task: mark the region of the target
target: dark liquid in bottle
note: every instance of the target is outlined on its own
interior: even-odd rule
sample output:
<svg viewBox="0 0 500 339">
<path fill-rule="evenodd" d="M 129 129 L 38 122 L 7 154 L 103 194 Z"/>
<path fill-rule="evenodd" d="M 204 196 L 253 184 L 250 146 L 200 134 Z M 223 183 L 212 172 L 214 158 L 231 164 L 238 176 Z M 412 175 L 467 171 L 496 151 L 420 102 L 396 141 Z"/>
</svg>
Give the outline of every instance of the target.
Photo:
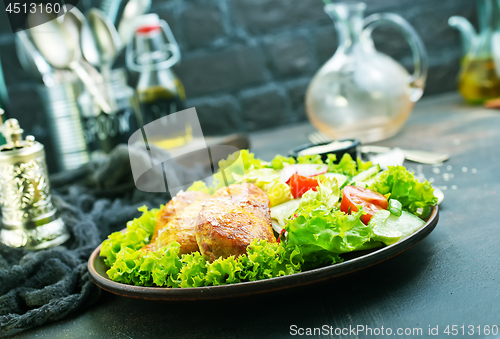
<svg viewBox="0 0 500 339">
<path fill-rule="evenodd" d="M 184 94 L 181 82 L 176 84 L 179 89 L 180 94 L 173 93 L 169 90 L 161 86 L 155 86 L 149 87 L 145 90 L 139 93 L 142 116 L 144 125 L 151 123 L 163 117 L 176 113 L 185 109 Z M 174 125 L 169 128 L 176 131 L 166 136 L 158 137 L 147 141 L 165 149 L 178 147 L 184 145 L 192 140 L 192 128 L 187 118 L 181 114 L 176 114 L 174 119 L 169 119 L 169 123 Z"/>
</svg>

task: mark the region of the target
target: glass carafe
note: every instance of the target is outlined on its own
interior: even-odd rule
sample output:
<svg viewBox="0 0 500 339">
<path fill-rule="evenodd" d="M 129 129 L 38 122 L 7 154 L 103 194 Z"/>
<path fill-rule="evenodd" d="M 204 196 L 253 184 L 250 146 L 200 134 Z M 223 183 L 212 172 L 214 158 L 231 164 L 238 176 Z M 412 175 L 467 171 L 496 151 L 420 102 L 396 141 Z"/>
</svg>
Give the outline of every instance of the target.
<svg viewBox="0 0 500 339">
<path fill-rule="evenodd" d="M 457 28 L 461 32 L 464 51 L 464 56 L 461 63 L 461 68 L 458 81 L 458 87 L 459 91 L 466 101 L 471 104 L 480 104 L 489 99 L 500 97 L 500 32 L 499 28 L 500 18 L 499 0 L 477 0 L 477 9 L 479 28 L 478 34 L 467 19 L 457 16 L 450 17 L 449 22 L 450 26 Z"/>
<path fill-rule="evenodd" d="M 325 12 L 334 20 L 339 39 L 339 47 L 331 59 L 319 70 L 310 83 L 306 96 L 306 109 L 310 121 L 320 131 L 334 139 L 357 138 L 366 143 L 387 138 L 397 133 L 407 120 L 417 100 L 422 96 L 427 72 L 427 56 L 422 42 L 410 24 L 400 16 L 388 13 L 374 14 L 364 19 L 365 3 L 330 3 L 324 7 Z M 414 65 L 414 74 L 410 75 L 400 64 L 388 56 L 377 51 L 371 37 L 372 30 L 382 24 L 392 26 L 400 29 L 412 49 Z"/>
</svg>

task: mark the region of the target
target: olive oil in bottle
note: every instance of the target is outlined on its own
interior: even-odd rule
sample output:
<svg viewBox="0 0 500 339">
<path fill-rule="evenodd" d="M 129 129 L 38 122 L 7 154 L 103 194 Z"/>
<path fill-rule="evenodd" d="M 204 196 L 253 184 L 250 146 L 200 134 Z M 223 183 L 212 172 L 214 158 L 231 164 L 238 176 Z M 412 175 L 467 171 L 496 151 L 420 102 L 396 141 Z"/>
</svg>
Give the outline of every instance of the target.
<svg viewBox="0 0 500 339">
<path fill-rule="evenodd" d="M 161 70 L 141 73 L 137 89 L 144 125 L 156 121 L 159 123 L 166 123 L 167 121 L 159 119 L 165 116 L 172 115 L 168 120 L 168 123 L 176 125 L 174 129 L 169 129 L 169 135 L 154 139 L 149 141 L 164 149 L 179 147 L 191 141 L 192 137 L 192 129 L 186 118 L 180 114 L 172 114 L 186 109 L 184 88 L 181 82 L 170 69 Z"/>
<path fill-rule="evenodd" d="M 141 112 L 143 126 L 150 124 L 168 124 L 168 128 L 163 129 L 165 133 L 153 136 L 148 136 L 148 142 L 165 149 L 179 147 L 193 140 L 192 128 L 186 116 L 179 112 L 185 109 L 185 93 L 183 85 L 171 68 L 179 61 L 180 57 L 179 49 L 167 24 L 163 20 L 159 20 L 157 16 L 153 14 L 150 19 L 144 21 L 144 25 L 139 25 L 135 33 L 134 50 L 128 52 L 127 61 L 129 68 L 140 72 L 137 90 Z M 169 119 L 161 119 L 167 115 Z"/>
<path fill-rule="evenodd" d="M 500 78 L 497 72 L 493 58 L 484 58 L 486 59 L 464 60 L 464 65 L 459 77 L 459 91 L 468 103 L 473 104 L 482 104 L 486 100 L 500 97 Z"/>
</svg>

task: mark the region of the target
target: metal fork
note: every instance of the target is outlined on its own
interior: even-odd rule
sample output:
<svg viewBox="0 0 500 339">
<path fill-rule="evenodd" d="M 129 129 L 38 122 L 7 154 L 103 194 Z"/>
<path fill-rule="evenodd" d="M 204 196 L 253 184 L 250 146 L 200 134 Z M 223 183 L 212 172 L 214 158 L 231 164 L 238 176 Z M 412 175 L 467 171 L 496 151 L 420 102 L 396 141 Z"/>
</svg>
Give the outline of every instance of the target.
<svg viewBox="0 0 500 339">
<path fill-rule="evenodd" d="M 423 151 L 417 150 L 408 150 L 402 149 L 406 159 L 415 162 L 426 164 L 436 164 L 441 163 L 449 159 L 449 154 L 443 154 Z M 332 141 L 332 139 L 324 134 L 318 131 L 307 134 L 307 138 L 314 144 L 318 144 L 326 142 Z M 391 150 L 391 148 L 381 146 L 365 145 L 360 147 L 361 153 L 385 153 Z"/>
</svg>

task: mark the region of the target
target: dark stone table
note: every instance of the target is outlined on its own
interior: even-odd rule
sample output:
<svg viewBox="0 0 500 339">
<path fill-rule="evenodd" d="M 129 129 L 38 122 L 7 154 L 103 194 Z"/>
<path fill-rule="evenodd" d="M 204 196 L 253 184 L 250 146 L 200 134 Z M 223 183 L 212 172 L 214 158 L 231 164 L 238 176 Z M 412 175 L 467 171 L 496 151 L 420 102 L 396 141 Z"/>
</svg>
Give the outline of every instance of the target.
<svg viewBox="0 0 500 339">
<path fill-rule="evenodd" d="M 419 103 L 406 126 L 397 136 L 377 144 L 433 151 L 452 154 L 450 160 L 440 167 L 410 163 L 405 164 L 423 174 L 444 190 L 445 198 L 441 207 L 439 225 L 425 240 L 406 252 L 388 261 L 354 274 L 317 285 L 257 297 L 211 302 L 154 302 L 123 298 L 104 292 L 100 300 L 86 311 L 57 322 L 16 335 L 15 338 L 185 338 L 286 337 L 302 328 L 319 328 L 332 330 L 335 338 L 335 329 L 344 329 L 344 338 L 355 338 L 349 327 L 364 326 L 376 331 L 391 329 L 394 335 L 399 329 L 414 338 L 422 328 L 422 337 L 430 337 L 429 328 L 440 337 L 452 337 L 455 329 L 457 338 L 499 337 L 500 314 L 500 224 L 497 213 L 500 208 L 500 111 L 465 106 L 456 94 L 425 99 Z M 276 153 L 286 153 L 289 148 L 306 141 L 306 133 L 314 130 L 309 124 L 257 133 L 251 136 L 252 148 L 258 156 L 269 159 Z M 444 332 L 449 324 L 450 336 Z M 357 337 L 364 337 L 366 333 L 360 332 Z"/>
</svg>

